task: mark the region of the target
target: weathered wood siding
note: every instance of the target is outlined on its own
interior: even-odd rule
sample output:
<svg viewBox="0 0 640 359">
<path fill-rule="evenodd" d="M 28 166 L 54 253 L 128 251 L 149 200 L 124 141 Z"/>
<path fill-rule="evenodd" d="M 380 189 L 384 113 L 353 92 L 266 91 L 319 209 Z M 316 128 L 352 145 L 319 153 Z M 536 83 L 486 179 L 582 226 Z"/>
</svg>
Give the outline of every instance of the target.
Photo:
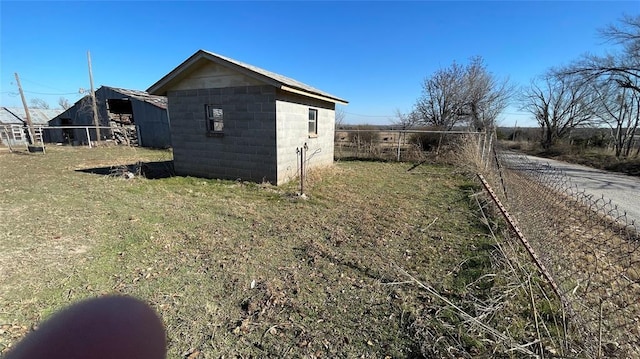
<svg viewBox="0 0 640 359">
<path fill-rule="evenodd" d="M 62 119 L 71 119 L 71 126 L 93 126 L 93 116 L 89 97 L 87 96 L 76 102 L 76 104 L 57 116 L 49 122 L 49 126 L 62 126 Z M 52 142 L 64 142 L 63 130 L 59 129 L 46 130 L 50 135 L 49 140 Z M 75 140 L 79 143 L 86 143 L 88 142 L 85 129 L 74 129 L 72 130 Z M 95 131 L 90 131 L 91 140 L 95 140 Z M 108 121 L 101 121 L 100 126 L 108 126 Z M 105 107 L 105 115 L 102 117 L 99 111 L 99 118 L 108 118 L 107 117 Z"/>
<path fill-rule="evenodd" d="M 170 90 L 168 94 L 170 113 L 170 122 L 173 144 L 175 174 L 214 178 L 277 182 L 276 161 L 276 87 L 265 86 L 246 86 L 189 90 Z M 224 132 L 222 136 L 207 136 L 205 106 L 207 104 L 219 106 L 223 111 L 224 121 Z"/>
<path fill-rule="evenodd" d="M 167 148 L 171 146 L 171 134 L 169 124 L 168 111 L 164 109 L 145 102 L 132 99 L 132 108 L 134 115 L 134 122 L 138 130 L 138 139 L 139 145 L 143 147 L 160 148 Z"/>
<path fill-rule="evenodd" d="M 128 98 L 131 102 L 134 122 L 138 129 L 139 145 L 145 147 L 166 148 L 171 146 L 171 135 L 167 110 L 136 98 L 125 95 L 107 86 L 103 86 L 95 92 L 100 126 L 110 126 L 106 100 Z M 93 126 L 93 114 L 89 97 L 85 97 L 68 109 L 49 122 L 49 126 L 61 126 L 61 119 L 70 118 L 72 126 Z M 63 130 L 48 130 L 51 142 L 63 142 Z M 87 143 L 86 129 L 73 129 L 76 142 Z M 100 129 L 101 137 L 110 136 L 110 129 Z M 95 141 L 95 131 L 90 130 L 91 141 Z"/>
</svg>

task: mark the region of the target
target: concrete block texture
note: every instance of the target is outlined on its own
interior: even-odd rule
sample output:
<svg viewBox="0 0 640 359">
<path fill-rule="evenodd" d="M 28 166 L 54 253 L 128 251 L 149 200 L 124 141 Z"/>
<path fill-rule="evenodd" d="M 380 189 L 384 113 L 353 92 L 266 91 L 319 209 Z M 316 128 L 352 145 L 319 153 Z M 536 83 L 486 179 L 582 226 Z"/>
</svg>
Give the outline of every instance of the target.
<svg viewBox="0 0 640 359">
<path fill-rule="evenodd" d="M 288 93 L 282 91 L 277 94 L 276 109 L 277 123 L 276 127 L 278 168 L 278 184 L 286 182 L 299 175 L 300 158 L 296 151 L 307 145 L 305 164 L 306 169 L 311 169 L 333 165 L 334 147 L 335 104 L 315 99 Z M 308 129 L 309 109 L 318 110 L 317 123 L 317 136 L 310 136 Z"/>
<path fill-rule="evenodd" d="M 177 174 L 212 178 L 249 180 L 258 182 L 267 181 L 279 185 L 296 177 L 298 173 L 299 158 L 295 151 L 307 144 L 306 168 L 310 169 L 333 164 L 335 104 L 282 91 L 267 85 L 189 90 L 173 90 L 168 93 L 172 142 L 174 150 L 174 166 Z M 224 129 L 222 133 L 207 133 L 208 120 L 205 108 L 207 104 L 223 110 Z M 309 137 L 308 126 L 309 109 L 317 110 L 318 135 Z"/>
<path fill-rule="evenodd" d="M 239 87 L 192 90 L 170 91 L 168 95 L 171 114 L 171 128 L 174 153 L 174 166 L 177 174 L 214 178 L 277 182 L 276 174 L 275 107 L 274 97 L 275 89 L 267 91 L 261 86 L 243 86 Z M 224 131 L 220 134 L 207 133 L 207 120 L 205 105 L 212 105 L 223 110 Z M 191 96 L 185 96 L 186 91 Z"/>
</svg>

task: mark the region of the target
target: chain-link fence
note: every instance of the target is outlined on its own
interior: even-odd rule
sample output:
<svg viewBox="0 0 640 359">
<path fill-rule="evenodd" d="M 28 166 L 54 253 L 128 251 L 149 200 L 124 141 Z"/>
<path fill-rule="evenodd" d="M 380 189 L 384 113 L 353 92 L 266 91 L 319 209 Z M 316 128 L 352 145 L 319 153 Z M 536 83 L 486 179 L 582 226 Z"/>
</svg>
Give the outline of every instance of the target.
<svg viewBox="0 0 640 359">
<path fill-rule="evenodd" d="M 430 155 L 436 156 L 446 152 L 459 143 L 462 137 L 471 136 L 476 140 L 481 147 L 484 143 L 484 133 L 461 131 L 400 130 L 372 128 L 365 127 L 356 129 L 337 129 L 335 133 L 334 150 L 334 157 L 339 160 L 344 159 L 412 161 L 420 161 L 425 159 Z"/>
<path fill-rule="evenodd" d="M 570 177 L 554 167 L 531 161 L 527 157 L 506 151 L 494 150 L 489 158 L 485 158 L 482 166 L 489 183 L 506 209 L 530 244 L 532 249 L 557 286 L 567 324 L 564 329 L 564 355 L 583 357 L 616 357 L 623 358 L 640 357 L 640 241 L 638 228 L 632 220 L 612 202 L 602 197 L 595 197 L 573 184 Z"/>
</svg>

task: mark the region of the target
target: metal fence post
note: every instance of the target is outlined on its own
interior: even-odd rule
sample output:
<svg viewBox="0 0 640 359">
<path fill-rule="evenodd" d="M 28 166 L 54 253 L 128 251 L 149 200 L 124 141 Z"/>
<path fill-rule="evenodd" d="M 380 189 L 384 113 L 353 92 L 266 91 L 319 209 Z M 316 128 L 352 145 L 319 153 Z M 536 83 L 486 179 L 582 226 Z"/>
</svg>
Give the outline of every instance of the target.
<svg viewBox="0 0 640 359">
<path fill-rule="evenodd" d="M 89 127 L 85 127 L 86 134 L 88 142 L 88 147 L 91 148 L 92 148 L 90 136 L 89 131 Z"/>
</svg>

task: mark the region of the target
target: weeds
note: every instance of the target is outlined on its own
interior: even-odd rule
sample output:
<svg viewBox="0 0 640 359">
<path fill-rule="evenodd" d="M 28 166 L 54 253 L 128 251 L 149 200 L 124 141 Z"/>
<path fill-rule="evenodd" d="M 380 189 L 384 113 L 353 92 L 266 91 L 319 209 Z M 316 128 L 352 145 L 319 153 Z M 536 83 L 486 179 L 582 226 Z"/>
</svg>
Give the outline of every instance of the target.
<svg viewBox="0 0 640 359">
<path fill-rule="evenodd" d="M 121 179 L 89 170 L 167 161 L 167 151 L 115 148 L 90 149 L 53 148 L 44 156 L 0 155 L 2 169 L 0 206 L 1 216 L 12 220 L 0 223 L 0 266 L 4 269 L 0 275 L 0 352 L 4 350 L 53 312 L 75 301 L 109 293 L 131 294 L 150 303 L 160 314 L 168 333 L 169 357 L 209 358 L 220 357 L 467 357 L 480 355 L 510 357 L 533 350 L 529 344 L 538 336 L 529 309 L 529 293 L 500 275 L 506 262 L 488 233 L 487 220 L 478 215 L 472 196 L 478 189 L 474 181 L 451 165 L 425 163 L 407 173 L 410 164 L 348 161 L 309 174 L 308 201 L 295 198 L 296 183 L 281 186 L 183 177 Z M 554 334 L 548 318 L 557 318 L 553 302 L 545 307 L 537 296 L 538 318 Z M 541 284 L 533 282 L 534 291 Z"/>
</svg>

